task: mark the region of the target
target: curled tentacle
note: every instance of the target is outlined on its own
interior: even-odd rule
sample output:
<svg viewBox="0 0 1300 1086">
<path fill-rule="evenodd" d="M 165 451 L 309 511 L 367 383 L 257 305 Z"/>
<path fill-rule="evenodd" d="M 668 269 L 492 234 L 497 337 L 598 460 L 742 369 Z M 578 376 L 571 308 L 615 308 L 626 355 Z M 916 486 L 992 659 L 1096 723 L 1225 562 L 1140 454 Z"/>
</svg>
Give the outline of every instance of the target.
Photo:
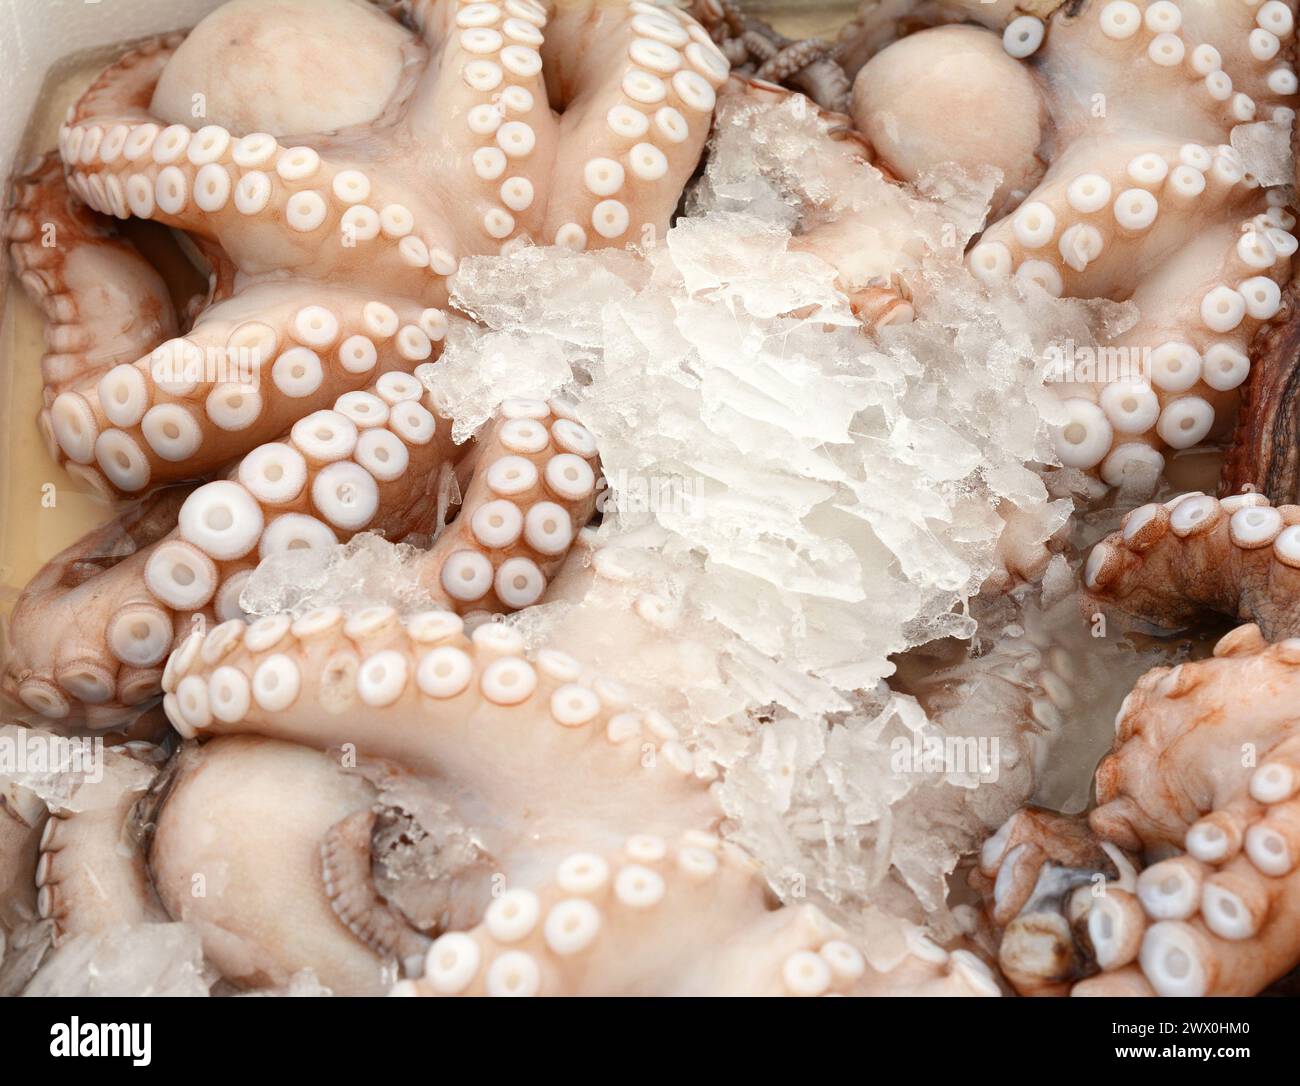
<svg viewBox="0 0 1300 1086">
<path fill-rule="evenodd" d="M 1220 641 L 1215 658 L 1148 673 L 1129 696 L 1117 720 L 1115 748 L 1096 771 L 1098 807 L 1089 815 L 1085 852 L 1100 846 L 1118 869 L 1118 880 L 1105 864 L 1082 857 L 1093 891 L 1075 890 L 1056 914 L 1051 954 L 1023 955 L 1031 941 L 1017 938 L 1009 950 L 1031 966 L 1019 983 L 1062 985 L 1077 980 L 1076 994 L 1245 995 L 1258 993 L 1300 962 L 1297 920 L 1300 898 L 1297 794 L 1300 790 L 1300 745 L 1295 734 L 1293 708 L 1300 677 L 1300 652 L 1294 639 L 1267 646 L 1256 627 L 1243 627 Z M 996 885 L 1026 885 L 1017 870 L 1026 850 L 1013 844 L 1014 826 L 986 844 L 983 869 L 996 870 Z M 1032 897 L 1004 934 L 1003 961 L 1008 956 L 1006 937 L 1034 921 Z M 1126 871 L 1125 851 L 1164 857 L 1135 872 Z M 1068 971 L 1053 970 L 1062 961 L 1072 963 Z M 1045 865 L 1035 889 L 1047 878 Z"/>
<path fill-rule="evenodd" d="M 396 536 L 435 530 L 439 469 L 457 459 L 449 422 L 434 415 L 431 398 L 417 377 L 394 371 L 381 377 L 368 389 L 343 394 L 331 409 L 308 414 L 277 441 L 254 448 L 224 480 L 205 484 L 182 498 L 174 494 L 150 505 L 149 533 L 132 532 L 108 567 L 95 561 L 135 526 L 134 521 L 96 531 L 49 564 L 21 595 L 11 616 L 11 650 L 6 664 L 5 687 L 32 709 L 49 716 L 66 716 L 77 702 L 94 707 L 97 715 L 126 712 L 161 692 L 162 663 L 195 622 L 223 622 L 242 613 L 238 597 L 259 560 L 292 548 L 329 546 L 362 530 L 381 530 Z"/>
<path fill-rule="evenodd" d="M 457 518 L 435 544 L 424 563 L 421 578 L 437 601 L 456 611 L 512 612 L 541 601 L 580 530 L 590 521 L 595 508 L 599 475 L 595 439 L 581 424 L 557 414 L 563 408 L 538 401 L 511 400 L 504 403 L 502 416 L 480 440 L 476 453 L 474 473 Z"/>
<path fill-rule="evenodd" d="M 329 407 L 340 395 L 369 386 L 378 375 L 393 370 L 408 371 L 436 354 L 446 333 L 447 319 L 442 310 L 406 305 L 390 306 L 376 299 L 330 288 L 266 286 L 206 309 L 186 337 L 169 340 L 145 356 L 113 367 L 55 398 L 48 412 L 59 459 L 81 464 L 102 478 L 101 488 L 110 493 L 138 494 L 157 486 L 214 472 L 311 412 Z"/>
<path fill-rule="evenodd" d="M 1152 503 L 1127 513 L 1121 529 L 1093 547 L 1085 569 L 1085 584 L 1093 608 L 1113 608 L 1167 629 L 1181 629 L 1208 612 L 1258 624 L 1266 638 L 1273 640 L 1300 635 L 1300 506 L 1272 507 L 1262 495 L 1249 493 L 1221 499 L 1201 494 L 1185 494 L 1164 504 Z"/>
<path fill-rule="evenodd" d="M 817 39 L 790 40 L 761 20 L 745 14 L 733 0 L 695 0 L 690 9 L 731 62 L 737 74 L 788 86 L 807 95 L 822 108 L 842 113 L 848 110 L 850 83 L 831 46 Z"/>
<path fill-rule="evenodd" d="M 159 274 L 130 242 L 119 236 L 108 223 L 89 214 L 67 189 L 57 157 L 49 154 L 15 184 L 15 199 L 4 226 L 10 258 L 24 291 L 43 311 L 48 350 L 41 363 L 46 395 L 38 423 L 50 450 L 58 450 L 49 405 L 64 391 L 91 385 L 113 366 L 140 357 L 177 333 L 177 321 L 170 296 Z"/>
</svg>

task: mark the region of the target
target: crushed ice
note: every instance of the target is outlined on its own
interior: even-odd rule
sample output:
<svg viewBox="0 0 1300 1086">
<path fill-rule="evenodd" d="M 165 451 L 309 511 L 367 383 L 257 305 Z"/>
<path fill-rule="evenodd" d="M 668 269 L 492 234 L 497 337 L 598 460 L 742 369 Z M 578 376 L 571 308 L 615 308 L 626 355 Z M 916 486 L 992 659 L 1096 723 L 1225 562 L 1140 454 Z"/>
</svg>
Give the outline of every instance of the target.
<svg viewBox="0 0 1300 1086">
<path fill-rule="evenodd" d="M 184 923 L 140 924 L 110 929 L 100 933 L 74 935 L 51 951 L 22 994 L 29 996 L 108 996 L 127 997 L 206 996 L 216 976 L 203 959 L 201 939 L 198 930 Z"/>
</svg>

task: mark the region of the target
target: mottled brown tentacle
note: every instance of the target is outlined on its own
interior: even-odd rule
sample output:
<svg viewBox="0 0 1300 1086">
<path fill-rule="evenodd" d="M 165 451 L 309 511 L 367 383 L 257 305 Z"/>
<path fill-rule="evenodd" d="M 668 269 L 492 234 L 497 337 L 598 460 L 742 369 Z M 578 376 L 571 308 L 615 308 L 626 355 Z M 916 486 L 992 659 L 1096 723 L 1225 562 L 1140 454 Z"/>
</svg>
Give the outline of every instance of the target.
<svg viewBox="0 0 1300 1086">
<path fill-rule="evenodd" d="M 1222 496 L 1234 494 L 1249 486 L 1270 498 L 1276 504 L 1293 504 L 1300 500 L 1300 306 L 1300 285 L 1293 281 L 1285 290 L 1283 316 L 1277 324 L 1264 328 L 1252 344 L 1251 373 L 1243 389 L 1236 430 L 1221 474 L 1219 492 Z"/>
</svg>

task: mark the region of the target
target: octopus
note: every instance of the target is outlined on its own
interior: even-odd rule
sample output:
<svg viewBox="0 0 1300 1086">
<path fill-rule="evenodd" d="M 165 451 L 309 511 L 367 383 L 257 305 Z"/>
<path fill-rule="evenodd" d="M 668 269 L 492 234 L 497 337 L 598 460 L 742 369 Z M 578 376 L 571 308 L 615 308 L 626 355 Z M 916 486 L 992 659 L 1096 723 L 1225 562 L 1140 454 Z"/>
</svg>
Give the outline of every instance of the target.
<svg viewBox="0 0 1300 1086">
<path fill-rule="evenodd" d="M 1147 673 L 1126 700 L 1087 816 L 1019 806 L 1033 787 L 1040 734 L 1060 731 L 1072 706 L 1068 661 L 1022 610 L 1063 539 L 1046 540 L 1012 511 L 983 605 L 1017 630 L 980 659 L 900 678 L 938 722 L 979 696 L 1011 697 L 1017 743 L 1006 790 L 939 817 L 980 840 L 970 882 L 984 912 L 943 946 L 916 924 L 887 916 L 851 932 L 818 903 L 779 899 L 759 863 L 728 838 L 717 764 L 689 737 L 687 690 L 723 667 L 687 613 L 635 582 L 589 530 L 599 497 L 599 449 L 567 400 L 509 400 L 468 443 L 430 385 L 440 346 L 465 321 L 447 285 L 464 257 L 540 245 L 590 248 L 650 244 L 666 231 L 703 152 L 718 93 L 783 104 L 782 80 L 824 99 L 835 155 L 906 184 L 940 163 L 999 170 L 989 222 L 964 259 L 986 287 L 1121 304 L 1138 317 L 1106 347 L 1149 354 L 1139 378 L 1066 380 L 1055 441 L 1062 466 L 1155 491 L 1169 454 L 1238 428 L 1229 473 L 1261 469 L 1255 406 L 1282 402 L 1293 238 L 1287 179 L 1254 177 L 1233 135 L 1294 122 L 1291 4 L 1045 3 L 1022 15 L 1007 2 L 869 3 L 834 48 L 789 41 L 722 1 L 696 4 L 700 22 L 671 7 L 414 2 L 385 11 L 362 3 L 231 0 L 192 31 L 146 43 L 111 65 L 69 113 L 58 148 L 20 183 L 9 229 L 14 263 L 49 321 L 41 429 L 56 460 L 107 497 L 136 503 L 46 566 L 15 606 L 2 688 L 43 719 L 112 727 L 159 700 L 175 736 L 114 749 L 104 783 L 72 806 L 6 801 L 0 857 L 17 872 L 1 923 L 37 914 L 55 943 L 119 926 L 182 921 L 199 934 L 205 959 L 235 988 L 285 988 L 306 970 L 339 995 L 743 995 L 1255 994 L 1299 964 L 1295 724 L 1300 510 L 1254 493 L 1185 496 L 1136 508 L 1082 566 L 1087 601 L 1168 630 L 1218 611 L 1242 623 L 1205 659 Z M 261 559 L 374 531 L 426 541 L 417 576 L 435 607 L 245 615 L 239 598 Z M 888 209 L 841 217 L 817 207 L 799 244 L 827 256 L 868 335 L 913 318 L 914 255 Z M 208 290 L 182 307 L 118 221 L 131 217 L 182 230 L 210 274 Z M 553 603 L 542 629 L 492 619 Z M 252 360 L 243 380 L 207 373 L 213 360 Z M 628 664 L 676 679 L 645 692 Z M 251 101 L 238 69 L 270 90 Z M 309 69 L 320 96 L 297 93 Z M 64 240 L 40 247 L 42 223 Z"/>
<path fill-rule="evenodd" d="M 1296 915 L 1296 791 L 1294 698 L 1300 645 L 1293 637 L 1269 644 L 1255 624 L 1240 626 L 1218 642 L 1211 659 L 1153 670 L 1131 692 L 1117 720 L 1115 749 L 1099 766 L 1096 779 L 1098 806 L 1081 822 L 1038 811 L 1020 811 L 982 848 L 977 879 L 989 898 L 991 920 L 1002 925 L 999 959 L 1003 974 L 1024 994 L 1205 996 L 1257 994 L 1300 962 Z"/>
<path fill-rule="evenodd" d="M 1096 473 L 1107 485 L 1154 488 L 1169 455 L 1231 430 L 1242 384 L 1250 374 L 1250 343 L 1283 315 L 1282 288 L 1290 281 L 1296 219 L 1286 207 L 1293 177 L 1256 178 L 1238 148 L 1248 133 L 1269 129 L 1288 144 L 1298 80 L 1288 58 L 1296 38 L 1293 4 L 1100 2 L 1032 5 L 1044 15 L 1018 14 L 1010 2 L 921 4 L 908 18 L 968 19 L 984 25 L 948 23 L 909 34 L 870 58 L 856 74 L 850 112 L 877 156 L 895 175 L 908 180 L 942 161 L 996 167 L 1002 174 L 989 225 L 966 257 L 973 275 L 993 284 L 1009 281 L 1054 295 L 1129 303 L 1139 314 L 1128 329 L 1099 344 L 1099 357 L 1078 359 L 1064 344 L 1055 381 L 1068 418 L 1056 426 L 1056 450 L 1062 465 Z M 887 34 L 898 5 L 867 5 L 843 44 Z"/>
<path fill-rule="evenodd" d="M 448 333 L 447 282 L 465 256 L 539 243 L 585 248 L 644 242 L 662 233 L 699 156 L 727 62 L 690 17 L 646 5 L 568 5 L 557 15 L 531 0 L 477 4 L 415 2 L 397 19 L 364 3 L 233 0 L 185 35 L 152 40 L 111 64 L 71 109 L 54 158 L 19 183 L 7 231 L 15 269 L 48 318 L 41 431 L 55 460 L 111 498 L 146 496 L 146 505 L 55 557 L 14 607 L 2 689 L 38 715 L 112 726 L 158 696 L 165 657 L 194 621 L 220 622 L 237 613 L 240 591 L 259 560 L 289 549 L 329 546 L 365 529 L 398 538 L 440 532 L 451 494 L 465 494 L 457 522 L 429 551 L 429 589 L 454 610 L 511 610 L 537 601 L 576 531 L 593 513 L 596 479 L 591 434 L 543 405 L 521 404 L 474 441 L 458 445 L 420 377 Z M 176 314 L 158 275 L 112 224 L 131 217 L 184 231 L 212 267 L 207 295 Z M 147 498 L 160 487 L 213 476 L 176 507 L 172 497 Z"/>
<path fill-rule="evenodd" d="M 404 970 L 396 995 L 660 994 L 999 994 L 988 965 L 966 948 L 949 952 L 908 926 L 891 957 L 877 965 L 814 905 L 778 906 L 751 859 L 716 833 L 723 816 L 711 786 L 713 777 L 681 740 L 671 700 L 637 711 L 616 681 L 557 647 L 591 639 L 580 621 L 555 629 L 552 642 L 529 651 L 518 631 L 494 622 L 473 629 L 445 611 L 405 619 L 380 611 L 348 620 L 334 612 L 230 622 L 186 644 L 166 680 L 178 703 L 172 721 L 202 744 L 180 770 L 157 820 L 149 867 L 168 912 L 222 936 L 205 942 L 225 976 L 238 975 L 248 947 L 276 948 L 278 976 L 310 962 L 335 991 L 372 991 Z M 189 896 L 191 874 L 227 860 L 228 845 L 202 831 L 232 818 L 254 821 L 303 810 L 289 852 L 302 866 L 271 875 L 279 854 L 247 849 L 237 879 L 271 879 L 300 900 L 307 885 L 320 916 L 336 913 L 344 925 L 310 925 L 333 933 L 339 949 L 267 939 L 268 925 L 288 923 L 289 909 L 229 892 L 210 902 Z M 438 901 L 414 906 L 399 888 L 382 893 L 376 809 L 396 795 L 407 810 L 444 811 L 438 854 L 454 856 Z M 610 622 L 601 635 L 641 658 L 677 651 L 671 625 L 644 595 L 624 607 L 624 587 L 586 570 L 567 575 L 566 595 L 598 594 Z M 347 746 L 362 760 L 388 765 L 377 794 L 324 754 Z M 272 678 L 296 696 L 272 702 L 255 694 Z M 475 842 L 471 850 L 452 849 L 447 824 Z M 282 783 L 278 791 L 257 784 L 253 766 Z M 438 919 L 425 929 L 411 920 L 423 913 Z"/>
<path fill-rule="evenodd" d="M 1295 220 L 1287 209 L 1289 176 L 1268 187 L 1234 166 L 1232 132 L 1263 117 L 1289 132 L 1296 76 L 1280 57 L 1295 31 L 1291 5 L 1063 4 L 1048 18 L 944 3 L 939 20 L 961 10 L 1003 34 L 1000 51 L 988 32 L 957 24 L 911 34 L 869 60 L 855 84 L 853 116 L 901 177 L 941 156 L 927 141 L 943 138 L 972 162 L 994 162 L 1003 170 L 1003 210 L 968 256 L 974 274 L 989 281 L 1032 280 L 1053 294 L 1134 302 L 1142 317 L 1113 347 L 1151 346 L 1146 371 L 1067 390 L 1070 420 L 1056 438 L 1062 464 L 1099 473 L 1105 483 L 1155 487 L 1166 453 L 1236 430 L 1217 497 L 1194 492 L 1132 508 L 1117 530 L 1093 548 L 1082 571 L 1086 612 L 1116 614 L 1147 629 L 1180 631 L 1215 614 L 1244 624 L 1218 641 L 1211 659 L 1156 669 L 1142 678 L 1117 716 L 1115 746 L 1096 771 L 1097 808 L 1074 819 L 1033 807 L 1018 812 L 984 843 L 971 879 L 997 932 L 999 973 L 1022 995 L 1240 995 L 1260 992 L 1300 963 L 1293 912 L 1295 771 L 1290 753 L 1296 653 L 1300 508 L 1271 502 L 1256 480 L 1284 502 L 1295 497 L 1290 433 L 1294 328 L 1290 289 Z M 1032 106 L 1014 110 L 996 156 L 977 139 L 955 100 L 942 113 L 950 129 L 900 124 L 906 106 L 894 89 L 918 75 L 922 40 L 933 40 L 925 65 L 949 48 L 965 78 L 996 81 L 1001 97 Z M 1069 94 L 1070 75 L 1057 59 L 1073 47 L 1090 58 L 1090 78 L 1104 88 L 1110 71 L 1122 86 L 1099 111 Z M 1150 110 L 1143 97 L 1171 76 L 1200 84 L 1167 109 Z M 1206 229 L 1190 249 L 1176 218 L 1190 196 Z M 1034 56 L 1026 77 L 1007 59 Z M 1046 167 L 1034 159 L 1045 145 L 1053 149 Z M 1177 245 L 1159 238 L 1171 226 L 1180 234 Z"/>
</svg>

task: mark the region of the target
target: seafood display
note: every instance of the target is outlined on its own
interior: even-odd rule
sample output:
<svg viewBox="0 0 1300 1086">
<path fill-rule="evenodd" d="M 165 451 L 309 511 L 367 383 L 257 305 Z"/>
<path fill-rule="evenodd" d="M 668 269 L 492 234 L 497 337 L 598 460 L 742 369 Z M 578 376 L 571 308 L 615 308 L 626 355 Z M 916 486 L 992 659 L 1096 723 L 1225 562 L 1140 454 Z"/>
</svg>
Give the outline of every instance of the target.
<svg viewBox="0 0 1300 1086">
<path fill-rule="evenodd" d="M 126 39 L 78 69 L 56 130 L 34 125 L 7 191 L 8 325 L 43 323 L 45 355 L 9 345 L 3 368 L 39 376 L 40 395 L 10 404 L 9 434 L 58 529 L 34 560 L 7 560 L 0 678 L 0 994 L 1257 996 L 1300 967 L 1300 496 L 1296 449 L 1295 3 L 1278 0 L 864 0 L 857 10 L 756 11 L 739 0 L 214 0 L 195 23 Z"/>
</svg>

